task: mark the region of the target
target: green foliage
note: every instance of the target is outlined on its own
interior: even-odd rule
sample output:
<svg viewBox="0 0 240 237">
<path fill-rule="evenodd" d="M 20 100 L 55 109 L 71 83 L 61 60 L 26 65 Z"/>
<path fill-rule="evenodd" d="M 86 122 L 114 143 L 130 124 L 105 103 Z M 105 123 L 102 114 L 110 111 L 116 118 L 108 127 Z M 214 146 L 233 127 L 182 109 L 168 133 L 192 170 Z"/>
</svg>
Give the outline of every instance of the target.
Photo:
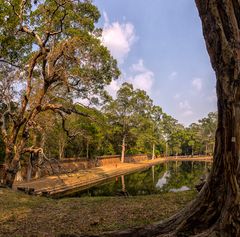
<svg viewBox="0 0 240 237">
<path fill-rule="evenodd" d="M 117 93 L 117 96 L 115 100 L 111 99 L 103 108 L 109 120 L 109 124 L 113 127 L 110 136 L 117 152 L 119 155 L 121 148 L 121 142 L 124 136 L 126 138 L 127 148 L 126 153 L 131 154 L 152 153 L 152 143 L 159 143 L 160 126 L 160 122 L 162 114 L 162 110 L 159 106 L 154 106 L 152 101 L 145 91 L 137 89 L 135 91 L 132 85 L 128 83 L 124 83 Z"/>
<path fill-rule="evenodd" d="M 216 127 L 216 114 L 211 113 L 197 124 L 193 124 L 188 128 L 184 128 L 177 120 L 163 112 L 161 107 L 154 105 L 152 100 L 145 91 L 133 88 L 132 84 L 124 83 L 118 91 L 115 99 L 111 98 L 104 89 L 113 79 L 118 78 L 120 72 L 117 67 L 117 63 L 100 41 L 101 30 L 96 27 L 100 14 L 98 10 L 90 0 L 25 0 L 14 0 L 8 1 L 0 0 L 0 38 L 1 80 L 11 75 L 15 76 L 10 87 L 14 88 L 15 84 L 21 84 L 23 89 L 17 103 L 14 103 L 14 117 L 23 119 L 22 127 L 15 131 L 10 129 L 15 127 L 11 116 L 6 116 L 7 128 L 7 137 L 11 137 L 11 131 L 16 134 L 15 144 L 9 144 L 9 148 L 20 144 L 24 133 L 28 133 L 28 140 L 25 147 L 42 146 L 49 157 L 73 157 L 86 156 L 90 158 L 97 155 L 120 154 L 122 142 L 126 139 L 126 154 L 137 154 L 141 153 L 161 155 L 194 154 L 211 154 L 214 143 L 214 134 Z M 84 99 L 88 99 L 90 106 L 85 106 L 80 103 Z M 7 101 L 1 101 L 4 113 L 7 107 Z M 61 105 L 62 110 L 52 109 L 57 107 Z M 27 104 L 23 105 L 24 97 Z M 10 67 L 5 67 L 6 62 Z M 0 146 L 4 142 L 0 141 Z M 12 98 L 16 97 L 15 93 Z"/>
<path fill-rule="evenodd" d="M 6 85 L 10 88 L 22 88 L 19 94 L 12 90 L 4 90 L 5 94 L 0 97 L 3 109 L 0 113 L 0 123 L 5 145 L 9 147 L 12 153 L 18 152 L 22 154 L 34 148 L 43 147 L 51 157 L 65 157 L 64 150 L 72 156 L 91 152 L 94 156 L 100 149 L 99 140 L 103 139 L 97 123 L 91 123 L 90 117 L 105 117 L 93 107 L 99 104 L 106 94 L 104 87 L 119 76 L 120 72 L 117 66 L 117 61 L 111 56 L 109 51 L 101 42 L 101 30 L 96 27 L 100 14 L 97 8 L 88 0 L 12 0 L 6 1 L 0 0 L 0 76 L 1 80 L 0 89 Z M 88 98 L 92 105 L 89 109 L 78 102 Z M 78 139 L 89 146 L 86 151 L 79 145 Z M 17 107 L 14 112 L 11 107 L 12 101 L 8 100 L 17 100 Z M 71 114 L 81 115 L 81 119 Z M 108 152 L 112 152 L 111 145 Z"/>
<path fill-rule="evenodd" d="M 89 108 L 79 106 L 78 111 L 90 114 L 92 118 L 80 118 L 75 115 L 68 116 L 67 128 L 78 136 L 70 138 L 65 137 L 65 157 L 78 157 L 82 156 L 91 158 L 97 155 L 102 155 L 121 154 L 121 147 L 123 136 L 126 136 L 126 154 L 152 154 L 153 150 L 153 145 L 155 145 L 155 155 L 163 155 L 167 153 L 167 155 L 187 155 L 210 154 L 206 148 L 206 142 L 211 149 L 210 144 L 214 144 L 214 134 L 216 126 L 216 113 L 210 113 L 207 118 L 202 119 L 186 128 L 181 125 L 173 118 L 162 111 L 161 107 L 155 106 L 145 91 L 139 90 L 135 90 L 131 84 L 124 83 L 117 93 L 116 99 L 108 97 L 103 106 L 101 112 L 97 110 L 89 110 Z M 61 122 L 59 121 L 58 129 L 59 135 L 59 142 L 65 133 L 61 129 Z M 58 155 L 58 150 L 56 144 L 49 143 L 52 148 L 56 147 L 55 154 L 53 149 L 52 154 Z M 48 138 L 56 136 L 51 133 Z M 211 134 L 211 136 L 206 136 L 206 134 Z"/>
</svg>

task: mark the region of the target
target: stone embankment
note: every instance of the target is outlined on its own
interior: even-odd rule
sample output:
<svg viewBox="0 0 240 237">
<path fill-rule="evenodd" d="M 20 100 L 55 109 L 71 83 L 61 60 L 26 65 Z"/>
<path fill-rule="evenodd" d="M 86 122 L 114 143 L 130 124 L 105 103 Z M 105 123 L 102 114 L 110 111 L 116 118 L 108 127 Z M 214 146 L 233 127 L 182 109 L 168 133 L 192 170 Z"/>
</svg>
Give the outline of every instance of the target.
<svg viewBox="0 0 240 237">
<path fill-rule="evenodd" d="M 14 188 L 37 195 L 51 196 L 54 197 L 62 196 L 77 190 L 80 191 L 88 188 L 112 178 L 145 169 L 154 165 L 168 161 L 211 161 L 213 157 L 196 157 L 192 158 L 186 157 L 167 157 L 165 158 L 159 158 L 152 160 L 146 160 L 136 163 L 129 163 L 111 162 L 105 165 L 88 169 L 83 169 L 73 173 L 67 174 L 54 175 L 41 178 L 37 179 L 27 182 L 15 183 Z"/>
</svg>

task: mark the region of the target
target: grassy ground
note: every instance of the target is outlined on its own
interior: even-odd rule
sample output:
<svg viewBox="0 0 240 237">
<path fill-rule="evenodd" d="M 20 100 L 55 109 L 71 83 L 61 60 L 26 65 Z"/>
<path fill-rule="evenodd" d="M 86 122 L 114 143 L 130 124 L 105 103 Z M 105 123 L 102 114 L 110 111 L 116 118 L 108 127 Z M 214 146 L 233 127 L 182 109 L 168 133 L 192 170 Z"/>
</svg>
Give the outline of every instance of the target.
<svg viewBox="0 0 240 237">
<path fill-rule="evenodd" d="M 196 193 L 192 191 L 147 196 L 131 197 L 104 197 L 70 198 L 55 200 L 42 197 L 31 196 L 5 189 L 0 189 L 0 236 L 20 236 L 57 236 L 63 234 L 74 235 L 85 234 L 96 234 L 100 232 L 116 230 L 145 225 L 153 222 L 158 221 L 170 216 L 183 207 L 191 200 L 195 197 Z"/>
</svg>

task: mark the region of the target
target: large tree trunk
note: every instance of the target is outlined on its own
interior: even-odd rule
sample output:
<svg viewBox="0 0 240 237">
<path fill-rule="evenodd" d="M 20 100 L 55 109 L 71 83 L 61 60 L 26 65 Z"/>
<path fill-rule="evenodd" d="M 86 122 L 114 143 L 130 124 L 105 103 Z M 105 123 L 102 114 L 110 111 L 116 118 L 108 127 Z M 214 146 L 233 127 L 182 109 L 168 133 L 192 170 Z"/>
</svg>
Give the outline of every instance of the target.
<svg viewBox="0 0 240 237">
<path fill-rule="evenodd" d="M 113 236 L 202 236 L 215 237 L 219 236 L 224 237 L 240 237 L 240 129 L 240 0 L 196 0 L 197 7 L 202 21 L 204 36 L 212 65 L 216 73 L 217 81 L 218 113 L 218 125 L 215 138 L 214 160 L 212 169 L 206 183 L 196 199 L 192 202 L 183 210 L 167 220 L 147 227 L 119 233 L 111 234 Z"/>
<path fill-rule="evenodd" d="M 19 163 L 20 157 L 20 155 L 18 151 L 14 152 L 6 149 L 6 153 L 5 157 L 6 163 L 5 161 L 6 168 L 5 172 L 6 172 L 4 176 L 4 182 L 3 180 L 5 186 L 12 188 L 14 181 L 16 177 L 16 175 L 20 169 Z"/>
</svg>

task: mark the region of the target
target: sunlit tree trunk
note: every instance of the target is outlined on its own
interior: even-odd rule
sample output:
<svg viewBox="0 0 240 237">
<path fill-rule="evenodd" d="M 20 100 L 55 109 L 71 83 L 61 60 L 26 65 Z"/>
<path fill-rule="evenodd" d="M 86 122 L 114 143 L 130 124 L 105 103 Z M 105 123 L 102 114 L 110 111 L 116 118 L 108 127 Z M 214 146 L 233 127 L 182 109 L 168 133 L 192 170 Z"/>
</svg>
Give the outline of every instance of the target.
<svg viewBox="0 0 240 237">
<path fill-rule="evenodd" d="M 121 175 L 121 180 L 122 188 L 122 192 L 125 193 L 126 191 L 125 180 L 124 175 Z"/>
<path fill-rule="evenodd" d="M 155 158 L 155 143 L 153 143 L 152 146 L 152 160 L 156 159 Z"/>
<path fill-rule="evenodd" d="M 165 155 L 167 158 L 168 154 L 168 143 L 166 141 L 165 148 Z"/>
<path fill-rule="evenodd" d="M 65 139 L 62 135 L 59 140 L 58 146 L 59 148 L 59 160 L 62 160 L 64 157 L 65 143 Z"/>
<path fill-rule="evenodd" d="M 20 167 L 20 157 L 21 152 L 16 145 L 13 149 L 12 146 L 6 146 L 5 157 L 5 164 L 6 168 L 4 178 L 4 184 L 9 187 L 12 187 Z"/>
<path fill-rule="evenodd" d="M 122 143 L 121 159 L 121 162 L 124 163 L 125 159 L 125 148 L 126 144 L 125 143 L 126 137 L 124 134 L 123 138 Z"/>
<path fill-rule="evenodd" d="M 86 158 L 89 159 L 89 141 L 87 139 L 86 150 Z"/>
<path fill-rule="evenodd" d="M 16 174 L 15 181 L 19 182 L 23 181 L 22 170 L 21 172 L 21 167 L 20 166 L 22 165 L 19 164 L 19 169 L 17 173 Z"/>
</svg>

